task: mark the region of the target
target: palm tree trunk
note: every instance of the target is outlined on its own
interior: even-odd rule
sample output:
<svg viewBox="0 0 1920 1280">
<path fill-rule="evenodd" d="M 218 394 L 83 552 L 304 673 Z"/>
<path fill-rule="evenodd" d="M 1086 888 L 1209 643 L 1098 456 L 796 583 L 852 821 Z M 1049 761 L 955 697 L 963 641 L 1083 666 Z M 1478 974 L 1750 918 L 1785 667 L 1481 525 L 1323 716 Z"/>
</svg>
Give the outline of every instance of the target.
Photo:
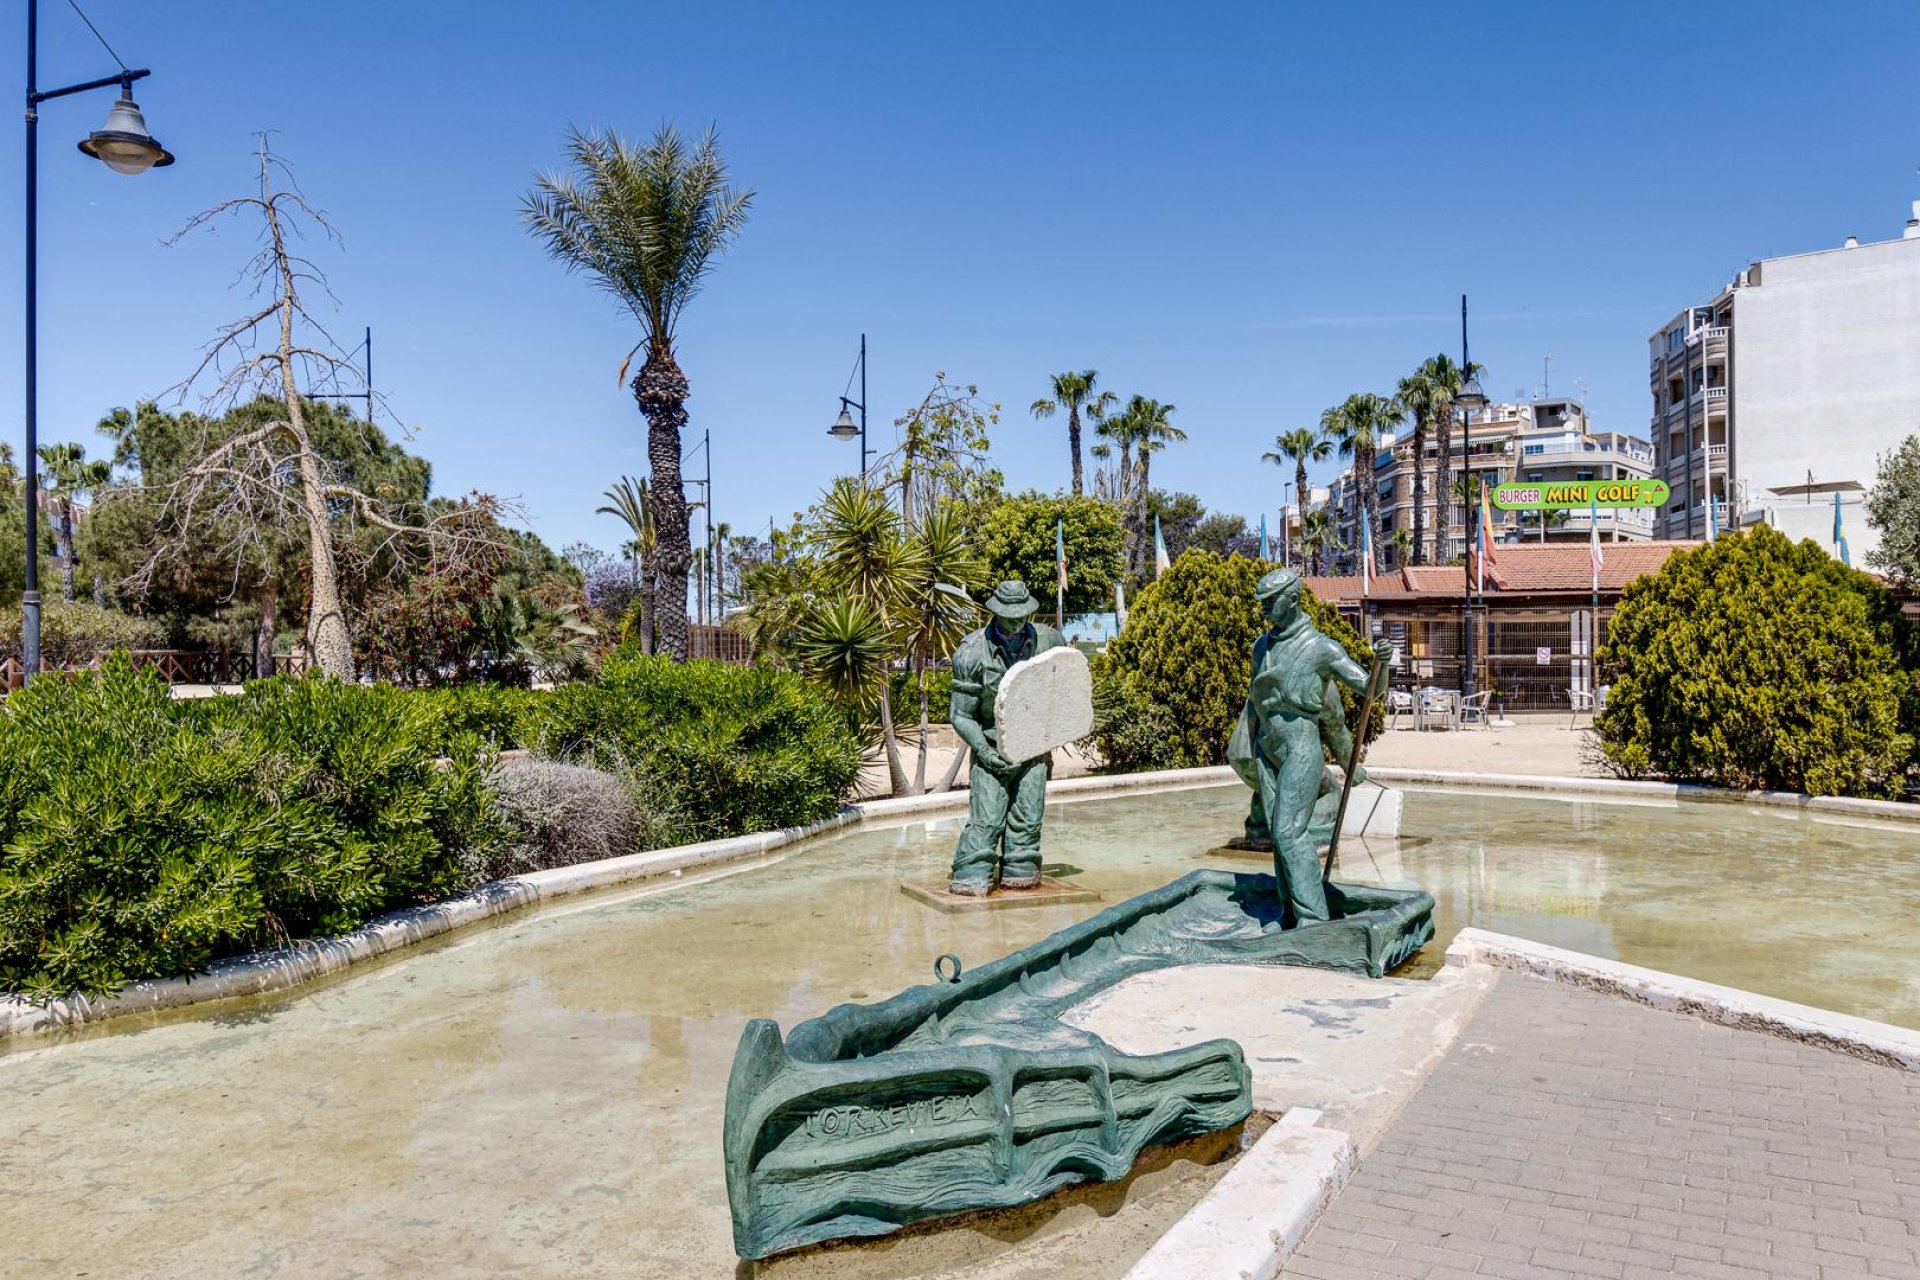
<svg viewBox="0 0 1920 1280">
<path fill-rule="evenodd" d="M 68 603 L 75 602 L 74 523 L 72 511 L 72 503 L 70 499 L 62 501 L 60 513 L 62 535 L 61 564 L 63 599 Z"/>
<path fill-rule="evenodd" d="M 1412 496 L 1413 506 L 1411 560 L 1414 565 L 1424 564 L 1425 488 L 1424 447 L 1428 428 L 1427 417 L 1416 412 L 1412 442 L 1413 458 Z"/>
<path fill-rule="evenodd" d="M 1307 470 L 1304 457 L 1296 458 L 1295 499 L 1296 507 L 1300 515 L 1301 532 L 1303 537 L 1305 532 L 1305 517 L 1307 509 Z M 1291 531 L 1289 526 L 1287 533 L 1289 559 L 1293 554 Z M 1301 548 L 1299 555 L 1301 566 L 1305 568 L 1306 562 L 1305 548 Z M 1286 522 L 1286 516 L 1283 511 L 1282 520 Z"/>
<path fill-rule="evenodd" d="M 1069 418 L 1068 429 L 1072 469 L 1072 493 L 1076 498 L 1083 495 L 1082 446 L 1081 424 L 1077 405 L 1069 405 Z"/>
<path fill-rule="evenodd" d="M 930 702 L 926 679 L 924 656 L 916 656 L 913 663 L 919 698 L 919 740 L 913 788 L 913 794 L 924 794 L 926 790 L 926 771 L 930 722 Z"/>
<path fill-rule="evenodd" d="M 656 586 L 653 564 L 650 559 L 643 563 L 641 571 L 641 613 L 640 646 L 643 654 L 651 655 L 655 652 Z"/>
<path fill-rule="evenodd" d="M 1138 458 L 1138 488 L 1135 496 L 1137 533 L 1136 544 L 1139 560 L 1138 573 L 1143 580 L 1150 579 L 1154 553 L 1148 529 L 1150 498 L 1150 453 L 1143 449 Z"/>
<path fill-rule="evenodd" d="M 1434 561 L 1443 564 L 1449 559 L 1451 474 L 1450 444 L 1452 411 L 1449 403 L 1446 412 L 1436 415 L 1436 470 L 1434 487 L 1435 499 Z"/>
<path fill-rule="evenodd" d="M 691 555 L 688 522 L 689 511 L 681 475 L 681 433 L 688 419 L 684 404 L 689 392 L 687 379 L 664 342 L 652 342 L 645 364 L 631 385 L 638 407 L 648 421 L 648 453 L 652 474 L 651 497 L 655 505 L 656 545 L 651 561 L 656 590 L 655 621 L 658 651 L 682 663 L 687 659 L 689 639 L 687 606 Z"/>
<path fill-rule="evenodd" d="M 909 783 L 900 753 L 898 740 L 891 713 L 891 687 L 890 679 L 882 692 L 880 704 L 880 716 L 883 747 L 889 776 L 890 796 L 909 796 Z"/>
</svg>

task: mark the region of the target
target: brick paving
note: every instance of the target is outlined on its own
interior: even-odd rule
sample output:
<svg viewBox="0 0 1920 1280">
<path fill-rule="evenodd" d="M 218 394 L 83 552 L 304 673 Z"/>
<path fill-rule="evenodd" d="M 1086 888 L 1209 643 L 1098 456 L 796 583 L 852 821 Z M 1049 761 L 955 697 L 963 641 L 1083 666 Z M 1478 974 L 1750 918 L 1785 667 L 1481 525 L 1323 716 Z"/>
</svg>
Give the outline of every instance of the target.
<svg viewBox="0 0 1920 1280">
<path fill-rule="evenodd" d="M 1288 1280 L 1485 1277 L 1637 1279 L 1671 1275 L 1742 1280 L 1920 1280 L 1920 1077 L 1755 1032 L 1735 1030 L 1525 976 L 1504 974 L 1454 1046 L 1284 1268 Z"/>
</svg>

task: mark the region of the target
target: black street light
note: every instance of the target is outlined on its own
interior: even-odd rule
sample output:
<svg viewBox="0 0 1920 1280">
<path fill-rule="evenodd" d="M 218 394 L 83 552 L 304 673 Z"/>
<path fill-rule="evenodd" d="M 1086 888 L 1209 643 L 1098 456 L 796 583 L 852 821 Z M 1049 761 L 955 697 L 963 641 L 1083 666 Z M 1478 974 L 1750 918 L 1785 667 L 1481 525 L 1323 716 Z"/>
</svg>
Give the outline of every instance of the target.
<svg viewBox="0 0 1920 1280">
<path fill-rule="evenodd" d="M 120 74 L 42 91 L 37 84 L 37 0 L 27 0 L 27 61 L 25 119 L 25 441 L 26 549 L 22 628 L 23 679 L 30 682 L 40 669 L 41 602 L 38 583 L 37 330 L 37 128 L 39 103 L 102 88 L 118 86 L 120 93 L 103 126 L 78 144 L 79 149 L 119 173 L 133 175 L 173 164 L 175 159 L 147 130 L 143 117 L 132 97 L 132 84 L 150 74 L 147 69 L 129 69 L 122 62 Z"/>
<path fill-rule="evenodd" d="M 1462 490 L 1468 564 L 1475 564 L 1474 502 L 1475 486 L 1472 481 L 1471 444 L 1471 425 L 1473 412 L 1488 403 L 1469 358 L 1467 328 L 1467 298 L 1463 294 L 1461 307 L 1462 327 L 1462 360 L 1463 384 L 1452 401 L 1462 414 L 1463 467 Z M 1463 705 L 1476 691 L 1476 673 L 1474 669 L 1473 600 L 1475 586 L 1473 573 L 1463 573 L 1463 629 L 1461 691 Z"/>
<path fill-rule="evenodd" d="M 864 484 L 871 454 L 867 446 L 866 336 L 862 333 L 858 361 L 858 374 L 860 382 L 860 399 L 854 401 L 844 394 L 839 398 L 842 406 L 839 416 L 828 430 L 829 435 L 844 442 L 859 437 L 861 451 L 860 476 Z M 859 409 L 860 417 L 857 425 L 851 415 L 850 409 Z"/>
</svg>

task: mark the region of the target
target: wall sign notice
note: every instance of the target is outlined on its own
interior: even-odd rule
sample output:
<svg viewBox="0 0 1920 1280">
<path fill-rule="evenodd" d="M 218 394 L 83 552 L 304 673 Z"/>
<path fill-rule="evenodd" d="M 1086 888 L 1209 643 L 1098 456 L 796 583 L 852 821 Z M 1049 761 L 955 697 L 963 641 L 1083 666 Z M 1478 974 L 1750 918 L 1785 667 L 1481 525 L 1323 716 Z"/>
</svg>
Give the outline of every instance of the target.
<svg viewBox="0 0 1920 1280">
<path fill-rule="evenodd" d="M 1571 510 L 1595 506 L 1603 508 L 1638 508 L 1663 506 L 1670 497 L 1670 486 L 1663 480 L 1651 478 L 1611 481 L 1509 483 L 1495 486 L 1492 492 L 1492 506 L 1502 510 Z"/>
<path fill-rule="evenodd" d="M 1546 666 L 1552 664 L 1552 647 L 1542 646 L 1536 648 L 1536 665 Z"/>
</svg>

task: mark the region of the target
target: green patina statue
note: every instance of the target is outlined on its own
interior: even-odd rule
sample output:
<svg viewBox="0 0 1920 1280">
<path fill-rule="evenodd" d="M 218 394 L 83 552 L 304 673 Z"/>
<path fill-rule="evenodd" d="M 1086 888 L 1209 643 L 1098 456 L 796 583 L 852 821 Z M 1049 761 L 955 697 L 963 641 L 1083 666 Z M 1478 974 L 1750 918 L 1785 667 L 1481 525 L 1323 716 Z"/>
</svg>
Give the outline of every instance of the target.
<svg viewBox="0 0 1920 1280">
<path fill-rule="evenodd" d="M 1338 684 L 1364 694 L 1372 676 L 1349 657 L 1341 645 L 1316 629 L 1301 604 L 1302 578 L 1291 569 L 1277 569 L 1261 577 L 1255 593 L 1271 626 L 1254 644 L 1249 697 L 1228 749 L 1229 762 L 1254 791 L 1244 843 L 1252 848 L 1271 844 L 1281 897 L 1288 906 L 1288 925 L 1328 920 L 1329 911 L 1318 850 L 1337 820 L 1338 788 L 1325 764 L 1328 748 L 1342 761 L 1352 757 L 1352 732 L 1347 725 Z M 1376 655 L 1390 654 L 1391 646 L 1383 641 L 1375 646 Z M 1355 783 L 1365 775 L 1356 768 Z"/>
<path fill-rule="evenodd" d="M 1014 664 L 1066 643 L 1059 631 L 1031 620 L 1039 605 L 1022 582 L 1001 582 L 984 602 L 993 622 L 964 638 L 954 655 L 950 720 L 957 735 L 972 752 L 969 780 L 969 817 L 955 851 L 950 880 L 952 893 L 982 897 L 996 889 L 1035 889 L 1041 882 L 1040 838 L 1050 766 L 1049 755 L 1013 764 L 997 750 L 999 737 L 995 722 L 995 697 L 1005 674 Z"/>
</svg>

